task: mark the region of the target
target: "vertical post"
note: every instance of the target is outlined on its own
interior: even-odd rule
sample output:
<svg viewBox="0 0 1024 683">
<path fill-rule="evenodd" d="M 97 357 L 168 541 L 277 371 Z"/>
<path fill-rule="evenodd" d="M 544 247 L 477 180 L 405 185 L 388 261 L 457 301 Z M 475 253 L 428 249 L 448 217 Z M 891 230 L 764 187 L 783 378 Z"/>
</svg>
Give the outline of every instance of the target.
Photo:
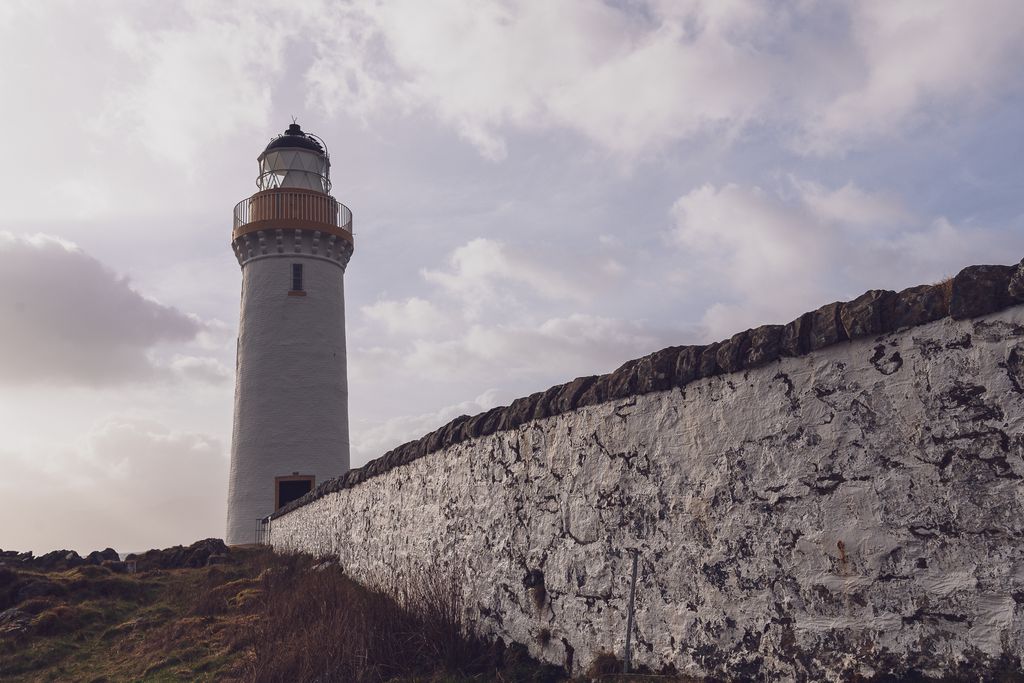
<svg viewBox="0 0 1024 683">
<path fill-rule="evenodd" d="M 624 660 L 624 673 L 631 673 L 631 638 L 633 629 L 635 596 L 635 592 L 637 576 L 639 549 L 632 551 L 632 567 L 630 591 L 628 605 Z"/>
</svg>

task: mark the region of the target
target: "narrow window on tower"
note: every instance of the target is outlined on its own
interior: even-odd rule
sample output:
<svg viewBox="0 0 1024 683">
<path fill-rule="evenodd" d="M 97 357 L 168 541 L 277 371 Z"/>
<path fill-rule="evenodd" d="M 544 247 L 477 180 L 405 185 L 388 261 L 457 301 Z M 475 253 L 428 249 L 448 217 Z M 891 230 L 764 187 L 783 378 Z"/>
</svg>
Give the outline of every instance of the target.
<svg viewBox="0 0 1024 683">
<path fill-rule="evenodd" d="M 288 296 L 298 296 L 303 297 L 307 295 L 304 290 L 303 277 L 303 264 L 292 264 L 292 285 L 290 291 L 288 292 Z"/>
</svg>

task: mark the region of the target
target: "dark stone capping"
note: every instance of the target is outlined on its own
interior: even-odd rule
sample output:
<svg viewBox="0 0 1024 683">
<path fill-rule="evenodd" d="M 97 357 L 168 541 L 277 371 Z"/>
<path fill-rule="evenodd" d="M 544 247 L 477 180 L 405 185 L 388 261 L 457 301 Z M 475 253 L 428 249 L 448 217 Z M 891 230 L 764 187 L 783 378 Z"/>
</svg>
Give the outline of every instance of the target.
<svg viewBox="0 0 1024 683">
<path fill-rule="evenodd" d="M 677 386 L 674 382 L 678 354 L 682 347 L 675 346 L 663 349 L 640 359 L 636 367 L 636 392 L 641 394 L 664 390 Z"/>
<path fill-rule="evenodd" d="M 1019 303 L 1024 302 L 1024 259 L 1015 269 L 1008 286 L 1008 294 L 1011 300 L 1015 303 Z"/>
<path fill-rule="evenodd" d="M 893 331 L 925 324 L 946 317 L 949 312 L 949 298 L 951 280 L 948 284 L 930 285 L 922 285 L 906 289 L 896 294 L 893 300 L 888 321 Z"/>
<path fill-rule="evenodd" d="M 560 390 L 554 398 L 552 402 L 552 415 L 560 414 L 565 412 L 569 412 L 575 409 L 579 406 L 579 399 L 585 392 L 596 380 L 598 376 L 587 376 L 578 378 L 562 386 Z"/>
<path fill-rule="evenodd" d="M 556 385 L 543 392 L 537 401 L 532 418 L 533 420 L 542 419 L 554 415 L 552 404 L 562 389 L 564 385 Z"/>
<path fill-rule="evenodd" d="M 824 306 L 810 313 L 810 328 L 808 336 L 809 351 L 815 351 L 849 339 L 840 319 L 841 302 L 835 302 Z"/>
<path fill-rule="evenodd" d="M 1001 310 L 1012 304 L 1009 292 L 1009 285 L 1017 269 L 1015 266 L 980 265 L 966 268 L 953 278 L 950 297 L 949 314 L 952 318 L 958 320 L 971 318 Z"/>
<path fill-rule="evenodd" d="M 470 419 L 467 424 L 466 433 L 470 438 L 474 438 L 483 435 L 483 426 L 490 413 L 486 412 L 475 416 Z"/>
<path fill-rule="evenodd" d="M 704 378 L 712 376 L 719 373 L 717 362 L 717 352 L 722 343 L 716 342 L 703 347 L 698 366 L 698 378 Z"/>
<path fill-rule="evenodd" d="M 542 396 L 544 392 L 538 392 L 524 398 L 520 398 L 513 401 L 505 412 L 506 419 L 506 423 L 509 427 L 522 425 L 531 420 L 538 402 Z"/>
<path fill-rule="evenodd" d="M 813 313 L 806 313 L 784 326 L 780 340 L 780 349 L 783 356 L 790 357 L 796 357 L 804 355 L 810 351 L 809 338 Z"/>
<path fill-rule="evenodd" d="M 427 436 L 426 449 L 425 449 L 427 453 L 434 452 L 443 448 L 443 433 L 444 427 L 442 427 L 432 432 Z"/>
<path fill-rule="evenodd" d="M 471 417 L 467 415 L 462 415 L 453 419 L 448 425 L 443 428 L 441 440 L 441 448 L 445 448 L 451 445 L 461 442 L 465 439 L 462 429 L 463 424 L 467 422 Z"/>
<path fill-rule="evenodd" d="M 896 293 L 889 290 L 871 290 L 851 301 L 841 304 L 839 314 L 840 319 L 847 338 L 853 339 L 881 334 L 890 329 L 888 323 Z"/>
<path fill-rule="evenodd" d="M 493 408 L 485 413 L 481 428 L 480 436 L 485 436 L 495 433 L 498 429 L 499 423 L 504 420 L 505 408 L 503 406 Z"/>
<path fill-rule="evenodd" d="M 743 368 L 755 368 L 779 359 L 782 355 L 782 337 L 785 327 L 781 325 L 765 325 L 749 330 L 749 344 L 744 360 Z"/>
<path fill-rule="evenodd" d="M 750 349 L 750 330 L 734 334 L 729 340 L 721 343 L 716 352 L 716 362 L 720 371 L 726 373 L 737 372 L 742 370 Z"/>
<path fill-rule="evenodd" d="M 682 387 L 700 377 L 701 361 L 705 346 L 687 346 L 681 348 L 677 355 L 673 386 Z"/>
<path fill-rule="evenodd" d="M 578 407 L 590 406 L 599 404 L 609 400 L 609 380 L 611 375 L 598 376 L 596 381 L 580 396 L 578 403 Z"/>
<path fill-rule="evenodd" d="M 640 363 L 639 359 L 629 361 L 608 376 L 605 381 L 607 387 L 607 391 L 605 395 L 606 400 L 611 400 L 628 397 L 636 393 L 637 385 L 638 367 Z"/>
<path fill-rule="evenodd" d="M 474 416 L 462 415 L 420 439 L 399 446 L 362 467 L 320 484 L 316 489 L 271 515 L 274 519 L 330 493 L 352 487 L 368 479 L 452 445 L 588 406 L 638 395 L 682 387 L 700 378 L 762 366 L 786 357 L 797 357 L 852 339 L 882 335 L 949 317 L 960 320 L 983 316 L 1024 302 L 1024 261 L 1015 266 L 985 265 L 967 267 L 953 278 L 937 284 L 912 287 L 899 292 L 873 289 L 850 301 L 832 303 L 802 315 L 786 325 L 766 325 L 741 332 L 726 340 L 703 346 L 673 346 L 625 363 L 607 375 L 581 377 Z"/>
</svg>

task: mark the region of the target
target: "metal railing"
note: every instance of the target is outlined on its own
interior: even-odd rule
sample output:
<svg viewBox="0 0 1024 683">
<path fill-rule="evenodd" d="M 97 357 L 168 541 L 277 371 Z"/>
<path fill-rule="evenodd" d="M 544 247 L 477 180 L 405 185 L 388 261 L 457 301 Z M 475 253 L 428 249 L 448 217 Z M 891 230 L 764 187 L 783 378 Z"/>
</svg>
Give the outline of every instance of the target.
<svg viewBox="0 0 1024 683">
<path fill-rule="evenodd" d="M 272 521 L 269 516 L 256 520 L 254 544 L 259 545 L 270 545 L 270 534 L 272 526 Z"/>
<path fill-rule="evenodd" d="M 238 203 L 234 208 L 233 227 L 236 231 L 248 225 L 270 221 L 286 221 L 290 223 L 308 223 L 312 227 L 322 226 L 352 232 L 352 211 L 329 195 L 313 191 L 291 188 L 277 188 L 261 191 Z"/>
</svg>

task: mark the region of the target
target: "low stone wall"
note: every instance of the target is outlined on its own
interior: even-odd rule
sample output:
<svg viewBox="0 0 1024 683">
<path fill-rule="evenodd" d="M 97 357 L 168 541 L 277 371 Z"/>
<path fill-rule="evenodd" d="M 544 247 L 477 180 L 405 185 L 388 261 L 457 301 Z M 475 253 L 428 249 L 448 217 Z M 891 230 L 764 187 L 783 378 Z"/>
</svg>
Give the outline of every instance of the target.
<svg viewBox="0 0 1024 683">
<path fill-rule="evenodd" d="M 902 291 L 871 290 L 849 302 L 836 302 L 804 314 L 786 325 L 766 325 L 738 333 L 727 340 L 706 345 L 670 347 L 629 362 L 607 375 L 581 377 L 474 416 L 463 415 L 417 440 L 399 446 L 363 466 L 320 484 L 316 489 L 272 515 L 277 517 L 327 494 L 353 486 L 426 455 L 467 440 L 515 428 L 526 423 L 609 401 L 687 385 L 698 379 L 760 367 L 786 357 L 799 357 L 842 342 L 905 329 L 948 317 L 959 321 L 996 312 L 1024 302 L 1024 261 L 1017 266 L 983 265 L 968 267 L 946 282 L 909 288 Z"/>
<path fill-rule="evenodd" d="M 876 292 L 808 314 L 788 326 L 751 330 L 717 346 L 672 348 L 628 365 L 611 375 L 572 383 L 501 409 L 501 430 L 472 434 L 491 418 L 462 419 L 379 467 L 334 482 L 272 521 L 270 536 L 274 549 L 337 557 L 354 578 L 371 583 L 419 565 L 459 573 L 470 621 L 482 633 L 526 644 L 535 656 L 580 672 L 600 650 L 623 652 L 632 553 L 639 554 L 633 660 L 649 668 L 732 678 L 820 680 L 912 671 L 978 677 L 1006 667 L 1019 671 L 1024 635 L 1024 307 L 1014 305 L 1016 268 L 980 267 L 942 285 L 893 294 Z M 556 415 L 537 416 L 537 409 L 555 403 Z M 599 399 L 581 399 L 601 386 Z"/>
</svg>

